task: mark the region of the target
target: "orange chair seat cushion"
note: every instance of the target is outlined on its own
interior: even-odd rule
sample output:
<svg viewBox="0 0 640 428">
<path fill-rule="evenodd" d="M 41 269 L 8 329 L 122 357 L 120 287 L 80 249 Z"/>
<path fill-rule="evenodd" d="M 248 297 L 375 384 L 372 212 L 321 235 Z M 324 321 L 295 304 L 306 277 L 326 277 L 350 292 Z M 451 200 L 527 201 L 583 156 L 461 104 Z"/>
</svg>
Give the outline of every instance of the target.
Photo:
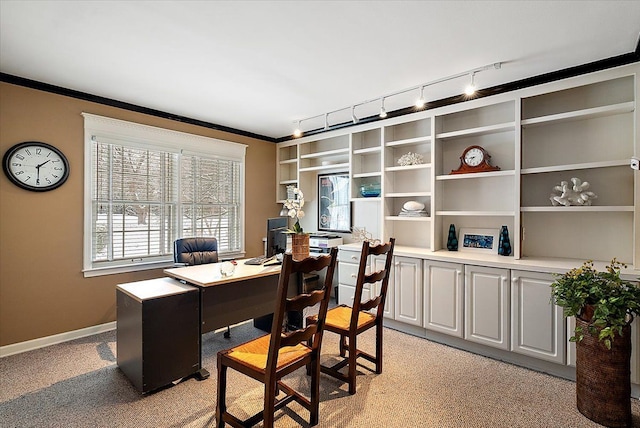
<svg viewBox="0 0 640 428">
<path fill-rule="evenodd" d="M 331 309 L 327 312 L 325 323 L 325 326 L 346 330 L 349 330 L 353 308 L 345 306 L 338 306 Z M 367 312 L 360 311 L 358 315 L 357 328 L 360 328 L 367 324 L 371 323 L 375 321 L 375 316 Z"/>
<path fill-rule="evenodd" d="M 268 334 L 245 343 L 231 349 L 226 356 L 251 366 L 257 370 L 264 371 L 267 363 L 271 335 Z M 284 347 L 279 350 L 277 366 L 278 370 L 288 364 L 302 358 L 311 352 L 310 348 L 302 344 L 294 346 Z"/>
</svg>

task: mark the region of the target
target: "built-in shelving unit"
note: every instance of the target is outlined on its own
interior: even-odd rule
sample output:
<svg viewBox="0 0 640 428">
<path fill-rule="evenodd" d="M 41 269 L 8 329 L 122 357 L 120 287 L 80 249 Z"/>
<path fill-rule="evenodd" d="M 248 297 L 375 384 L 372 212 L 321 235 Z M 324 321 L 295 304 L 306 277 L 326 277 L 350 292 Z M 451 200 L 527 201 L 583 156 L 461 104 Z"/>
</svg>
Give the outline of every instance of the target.
<svg viewBox="0 0 640 428">
<path fill-rule="evenodd" d="M 313 204 L 318 174 L 326 172 L 350 172 L 353 226 L 367 225 L 367 230 L 379 238 L 395 236 L 397 245 L 414 249 L 421 254 L 445 252 L 449 227 L 497 229 L 507 225 L 512 245 L 511 260 L 591 259 L 608 262 L 613 257 L 640 268 L 640 241 L 637 237 L 640 226 L 640 177 L 629 166 L 630 157 L 639 155 L 636 101 L 638 97 L 636 77 L 640 67 L 638 63 L 489 97 L 333 131 L 278 144 L 278 201 L 286 197 L 286 185 L 297 185 L 303 189 L 307 200 Z M 553 206 L 550 199 L 553 187 L 574 177 L 587 181 L 597 197 L 591 206 Z M 497 171 L 462 174 L 450 174 L 459 167 L 462 152 L 471 145 L 479 145 L 489 152 L 491 165 L 500 167 Z M 428 216 L 412 217 L 399 215 L 408 200 L 423 203 Z M 408 152 L 422 155 L 422 163 L 415 165 L 399 165 L 399 159 Z M 363 197 L 362 186 L 380 187 L 380 196 Z M 314 206 L 308 208 L 307 228 L 315 228 Z M 470 252 L 465 261 L 476 259 L 483 265 L 483 258 Z"/>
</svg>

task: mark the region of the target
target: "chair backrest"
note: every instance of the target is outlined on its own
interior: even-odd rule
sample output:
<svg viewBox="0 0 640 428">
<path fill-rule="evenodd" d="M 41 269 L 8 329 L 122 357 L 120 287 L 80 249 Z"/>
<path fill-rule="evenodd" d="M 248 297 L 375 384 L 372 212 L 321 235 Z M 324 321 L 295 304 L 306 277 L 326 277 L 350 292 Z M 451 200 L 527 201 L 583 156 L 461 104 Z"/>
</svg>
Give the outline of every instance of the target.
<svg viewBox="0 0 640 428">
<path fill-rule="evenodd" d="M 189 265 L 198 265 L 218 262 L 217 241 L 215 237 L 191 237 L 187 238 L 177 239 L 174 243 L 174 262 Z"/>
<path fill-rule="evenodd" d="M 299 261 L 294 260 L 290 253 L 285 254 L 280 274 L 277 294 L 276 309 L 274 313 L 266 371 L 273 374 L 276 368 L 279 349 L 289 346 L 295 346 L 299 344 L 305 344 L 312 340 L 311 352 L 319 353 L 327 310 L 330 298 L 334 272 L 337 258 L 337 248 L 333 248 L 329 254 L 316 257 L 309 257 Z M 291 311 L 300 312 L 319 303 L 320 305 L 318 311 L 318 322 L 295 330 L 284 331 L 285 315 Z M 299 282 L 298 278 L 291 279 L 292 274 L 300 277 L 304 274 L 318 273 L 325 270 L 323 288 L 300 294 L 296 292 L 294 297 L 287 297 L 289 293 L 288 289 L 290 285 L 298 287 Z"/>
<path fill-rule="evenodd" d="M 353 305 L 351 324 L 353 326 L 357 325 L 358 319 L 358 313 L 361 311 L 368 311 L 377 307 L 375 317 L 382 317 L 384 309 L 391 271 L 392 261 L 395 242 L 395 238 L 390 238 L 389 242 L 380 244 L 372 247 L 368 241 L 364 241 L 362 247 Z M 379 292 L 375 293 L 372 292 L 371 298 L 362 303 L 362 296 L 365 284 L 374 284 L 380 281 Z M 378 257 L 386 255 L 384 269 L 373 272 L 373 257 Z M 366 274 L 368 264 L 371 263 L 371 269 L 372 273 Z"/>
</svg>

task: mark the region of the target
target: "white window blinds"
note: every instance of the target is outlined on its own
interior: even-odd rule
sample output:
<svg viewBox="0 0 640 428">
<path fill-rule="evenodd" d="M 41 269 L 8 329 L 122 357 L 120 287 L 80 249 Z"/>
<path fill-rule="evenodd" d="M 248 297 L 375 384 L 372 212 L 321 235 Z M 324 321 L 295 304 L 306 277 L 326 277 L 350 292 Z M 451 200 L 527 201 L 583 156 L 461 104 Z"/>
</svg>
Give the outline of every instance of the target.
<svg viewBox="0 0 640 428">
<path fill-rule="evenodd" d="M 243 253 L 244 145 L 237 145 L 240 156 L 229 156 L 230 143 L 85 114 L 85 135 L 91 159 L 85 159 L 85 166 L 89 165 L 85 179 L 86 194 L 85 225 L 85 273 L 97 270 L 128 267 L 137 269 L 173 261 L 173 242 L 177 237 L 212 236 L 218 238 L 218 252 L 232 256 Z M 116 126 L 118 133 L 103 129 L 106 123 Z M 207 140 L 206 150 L 191 140 Z M 214 146 L 218 143 L 223 143 L 217 148 L 227 156 L 219 156 Z M 143 135 L 130 131 L 142 126 Z M 122 135 L 123 131 L 129 131 L 130 136 Z"/>
</svg>

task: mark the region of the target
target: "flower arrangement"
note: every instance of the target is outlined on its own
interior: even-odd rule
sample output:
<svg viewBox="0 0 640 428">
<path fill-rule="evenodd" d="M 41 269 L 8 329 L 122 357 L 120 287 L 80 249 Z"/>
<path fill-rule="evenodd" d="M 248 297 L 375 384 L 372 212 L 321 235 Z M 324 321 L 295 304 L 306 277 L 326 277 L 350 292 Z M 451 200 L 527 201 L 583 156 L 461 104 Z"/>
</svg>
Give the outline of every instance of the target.
<svg viewBox="0 0 640 428">
<path fill-rule="evenodd" d="M 584 262 L 581 267 L 572 269 L 564 274 L 556 275 L 557 279 L 552 285 L 552 298 L 556 304 L 565 309 L 565 316 L 577 316 L 589 322 L 588 333 L 597 336 L 609 350 L 616 335 L 622 335 L 623 327 L 631 322 L 634 315 L 640 314 L 640 288 L 632 282 L 620 278 L 620 270 L 627 266 L 614 258 L 603 273 L 595 269 L 592 260 Z M 581 328 L 577 327 L 571 341 L 581 341 L 586 333 Z M 586 319 L 592 308 L 593 312 L 592 320 Z"/>
<path fill-rule="evenodd" d="M 287 216 L 297 219 L 292 229 L 287 230 L 288 233 L 300 234 L 304 233 L 302 228 L 299 223 L 299 219 L 303 218 L 305 214 L 303 210 L 304 202 L 304 195 L 302 191 L 294 186 L 288 186 L 288 196 L 290 193 L 293 197 L 286 199 L 284 203 L 284 207 L 288 210 Z"/>
</svg>

